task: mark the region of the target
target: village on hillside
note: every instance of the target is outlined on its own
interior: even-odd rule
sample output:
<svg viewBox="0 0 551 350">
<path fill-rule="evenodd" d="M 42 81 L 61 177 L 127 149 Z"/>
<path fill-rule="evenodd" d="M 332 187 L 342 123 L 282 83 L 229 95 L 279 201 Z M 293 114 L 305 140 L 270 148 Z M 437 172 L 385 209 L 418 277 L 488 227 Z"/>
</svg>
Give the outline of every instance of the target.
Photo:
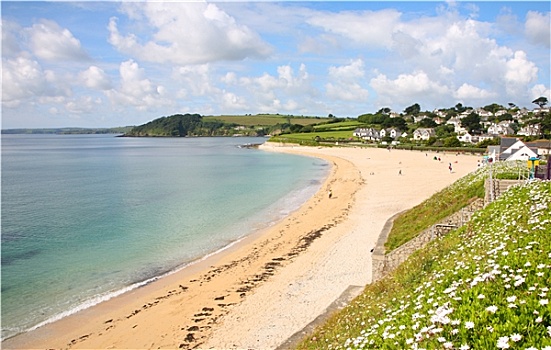
<svg viewBox="0 0 551 350">
<path fill-rule="evenodd" d="M 441 109 L 430 112 L 420 112 L 417 104 L 405 109 L 406 115 L 388 111 L 387 116 L 390 120 L 396 118 L 408 120 L 408 123 L 395 123 L 391 121 L 385 124 L 403 124 L 399 127 L 394 126 L 385 128 L 374 125 L 370 127 L 359 127 L 354 130 L 353 136 L 362 142 L 382 144 L 391 146 L 411 142 L 427 146 L 462 147 L 462 146 L 484 148 L 487 155 L 493 155 L 492 160 L 523 160 L 548 158 L 551 150 L 550 129 L 550 108 L 546 107 L 547 99 L 543 97 L 533 101 L 539 106 L 531 111 L 526 108 L 518 108 L 511 103 L 509 109 L 495 104 L 481 108 L 474 108 L 464 107 L 460 104 L 450 109 Z"/>
</svg>

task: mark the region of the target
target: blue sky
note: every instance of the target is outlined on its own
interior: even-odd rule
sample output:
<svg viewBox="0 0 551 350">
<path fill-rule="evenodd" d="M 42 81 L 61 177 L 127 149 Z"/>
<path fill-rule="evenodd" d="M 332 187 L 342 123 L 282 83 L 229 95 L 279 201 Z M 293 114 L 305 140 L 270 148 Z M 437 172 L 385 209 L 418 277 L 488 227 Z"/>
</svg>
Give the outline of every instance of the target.
<svg viewBox="0 0 551 350">
<path fill-rule="evenodd" d="M 533 108 L 531 101 L 540 96 L 550 98 L 550 1 L 427 2 L 357 1 L 347 2 L 309 1 L 201 2 L 50 2 L 2 1 L 2 128 L 35 127 L 110 127 L 142 124 L 158 117 L 181 113 L 198 113 L 204 115 L 274 113 L 298 115 L 354 117 L 388 107 L 397 113 L 417 102 L 424 111 L 461 104 L 474 107 L 495 103 Z"/>
</svg>

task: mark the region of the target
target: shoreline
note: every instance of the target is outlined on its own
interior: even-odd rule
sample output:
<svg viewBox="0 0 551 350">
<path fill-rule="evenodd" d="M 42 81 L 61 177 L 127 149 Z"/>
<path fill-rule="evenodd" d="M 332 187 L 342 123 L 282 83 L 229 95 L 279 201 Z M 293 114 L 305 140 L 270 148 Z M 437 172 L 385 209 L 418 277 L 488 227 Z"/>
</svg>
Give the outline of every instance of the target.
<svg viewBox="0 0 551 350">
<path fill-rule="evenodd" d="M 357 199 L 363 200 L 372 180 L 381 179 L 378 172 L 392 172 L 396 178 L 396 163 L 387 169 L 385 162 L 397 155 L 402 156 L 412 151 L 394 151 L 338 148 L 279 147 L 273 145 L 260 147 L 266 150 L 281 151 L 322 158 L 332 165 L 328 175 L 317 193 L 298 209 L 268 228 L 249 235 L 227 249 L 170 275 L 158 279 L 146 285 L 30 332 L 10 338 L 2 343 L 3 348 L 190 348 L 200 345 L 206 348 L 230 348 L 234 347 L 275 348 L 315 318 L 351 284 L 367 285 L 371 278 L 369 250 L 378 237 L 379 218 L 372 223 L 364 222 L 370 227 L 361 244 L 354 244 L 360 253 L 349 254 L 351 259 L 363 254 L 354 264 L 361 266 L 350 269 L 340 256 L 330 256 L 335 250 L 351 248 L 343 244 L 357 243 L 359 211 L 379 211 L 386 221 L 388 213 L 412 207 L 465 174 L 476 169 L 476 157 L 471 157 L 471 166 L 454 174 L 440 174 L 445 180 L 441 182 L 428 181 L 427 187 L 394 205 L 382 201 L 383 207 L 359 205 Z M 332 285 L 316 303 L 303 297 L 316 294 L 311 292 L 312 286 L 298 285 L 302 278 L 314 282 L 314 289 L 323 290 L 312 274 L 320 275 L 322 283 Z M 410 166 L 405 156 L 400 165 L 407 180 Z M 287 326 L 280 326 L 278 322 L 286 319 L 300 319 Z M 289 314 L 291 310 L 305 315 L 278 315 L 277 309 Z M 385 161 L 379 165 L 369 161 L 379 157 Z M 296 307 L 297 300 L 305 306 L 308 312 Z M 376 169 L 372 178 L 367 172 L 369 168 Z M 333 199 L 327 196 L 327 189 L 333 190 Z M 335 260 L 341 267 L 340 271 L 334 269 Z M 335 276 L 338 282 L 328 282 Z M 264 333 L 265 327 L 273 333 Z"/>
</svg>

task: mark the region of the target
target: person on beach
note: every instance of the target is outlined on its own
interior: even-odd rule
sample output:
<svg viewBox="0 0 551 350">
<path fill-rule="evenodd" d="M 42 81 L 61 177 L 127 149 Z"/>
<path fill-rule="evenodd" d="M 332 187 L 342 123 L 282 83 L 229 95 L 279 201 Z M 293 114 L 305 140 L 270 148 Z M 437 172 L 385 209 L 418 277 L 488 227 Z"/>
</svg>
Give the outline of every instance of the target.
<svg viewBox="0 0 551 350">
<path fill-rule="evenodd" d="M 332 197 L 332 192 L 330 189 L 328 192 L 328 198 L 331 199 Z"/>
<path fill-rule="evenodd" d="M 402 172 L 400 168 L 399 173 L 399 175 L 402 175 Z"/>
</svg>

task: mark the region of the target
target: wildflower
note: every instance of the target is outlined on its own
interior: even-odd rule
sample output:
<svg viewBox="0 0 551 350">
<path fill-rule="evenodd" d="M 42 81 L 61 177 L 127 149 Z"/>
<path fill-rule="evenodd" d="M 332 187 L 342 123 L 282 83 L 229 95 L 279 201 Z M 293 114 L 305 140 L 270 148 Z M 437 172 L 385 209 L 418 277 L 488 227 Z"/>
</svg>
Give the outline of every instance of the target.
<svg viewBox="0 0 551 350">
<path fill-rule="evenodd" d="M 482 294 L 480 294 L 476 297 L 479 299 L 483 299 L 486 297 Z"/>
<path fill-rule="evenodd" d="M 506 349 L 510 347 L 508 343 L 509 339 L 509 337 L 507 336 L 502 336 L 504 337 L 500 337 L 497 342 L 497 347 L 501 349 Z"/>
<path fill-rule="evenodd" d="M 497 311 L 498 307 L 494 305 L 487 307 L 486 310 L 492 313 L 495 313 Z"/>
<path fill-rule="evenodd" d="M 447 349 L 453 349 L 453 343 L 451 342 L 447 342 L 443 344 L 444 348 Z"/>
<path fill-rule="evenodd" d="M 507 297 L 507 302 L 512 303 L 516 300 L 517 297 L 515 296 L 509 296 L 511 297 Z"/>
<path fill-rule="evenodd" d="M 462 344 L 464 345 L 461 345 L 460 350 L 469 350 L 470 348 L 470 346 L 466 344 Z"/>
<path fill-rule="evenodd" d="M 543 306 L 548 304 L 549 303 L 548 299 L 542 299 L 538 302 L 541 303 L 539 304 Z"/>
<path fill-rule="evenodd" d="M 465 323 L 465 328 L 470 329 L 474 328 L 474 322 L 468 321 L 466 322 Z"/>
</svg>

